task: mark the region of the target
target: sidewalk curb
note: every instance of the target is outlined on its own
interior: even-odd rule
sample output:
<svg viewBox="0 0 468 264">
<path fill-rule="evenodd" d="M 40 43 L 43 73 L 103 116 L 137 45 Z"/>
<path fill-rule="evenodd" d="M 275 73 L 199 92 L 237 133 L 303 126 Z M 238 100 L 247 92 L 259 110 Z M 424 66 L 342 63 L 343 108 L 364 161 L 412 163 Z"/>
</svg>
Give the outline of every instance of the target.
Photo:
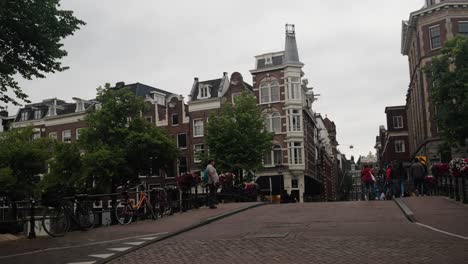
<svg viewBox="0 0 468 264">
<path fill-rule="evenodd" d="M 403 201 L 401 198 L 398 198 L 394 199 L 395 202 L 401 210 L 405 216 L 410 222 L 415 223 L 416 221 L 414 214 L 407 206 Z"/>
<path fill-rule="evenodd" d="M 154 240 L 149 241 L 142 244 L 134 247 L 126 251 L 118 253 L 110 257 L 96 262 L 96 264 L 101 264 L 108 263 L 118 258 L 135 251 L 147 246 L 170 238 L 178 235 L 209 224 L 213 222 L 217 221 L 235 214 L 267 204 L 268 203 L 259 203 L 257 204 L 251 205 L 240 208 L 218 215 L 208 218 L 197 223 L 168 234 Z"/>
</svg>

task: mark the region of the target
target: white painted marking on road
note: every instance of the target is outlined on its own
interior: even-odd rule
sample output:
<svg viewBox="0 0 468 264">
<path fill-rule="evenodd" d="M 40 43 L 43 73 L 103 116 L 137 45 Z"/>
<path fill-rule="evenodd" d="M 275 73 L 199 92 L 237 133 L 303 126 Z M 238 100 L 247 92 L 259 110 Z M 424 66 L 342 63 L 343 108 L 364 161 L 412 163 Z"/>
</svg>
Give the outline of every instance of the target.
<svg viewBox="0 0 468 264">
<path fill-rule="evenodd" d="M 4 256 L 0 256 L 0 259 L 4 259 L 7 258 L 20 256 L 49 251 L 65 249 L 76 248 L 95 245 L 108 243 L 126 240 L 135 239 L 139 239 L 144 238 L 149 236 L 162 235 L 169 233 L 167 232 L 162 232 L 160 233 L 155 233 L 143 235 L 124 238 L 117 239 L 90 243 L 77 245 L 61 247 L 56 247 L 38 250 L 27 252 L 16 254 Z M 154 237 L 151 238 L 154 239 Z"/>
<path fill-rule="evenodd" d="M 416 222 L 416 224 L 432 230 L 438 232 L 448 235 L 456 237 L 462 239 L 468 240 L 468 237 L 463 236 L 455 234 L 438 229 L 431 226 L 426 225 L 421 223 Z"/>
<path fill-rule="evenodd" d="M 69 264 L 92 264 L 96 262 L 97 261 L 88 261 L 86 262 L 80 262 L 66 263 Z"/>
<path fill-rule="evenodd" d="M 120 248 L 108 248 L 108 250 L 115 251 L 117 251 L 122 252 L 127 250 L 131 248 L 132 247 L 122 247 Z"/>
<path fill-rule="evenodd" d="M 114 255 L 114 253 L 109 253 L 111 254 L 99 254 L 89 255 L 90 257 L 94 257 L 104 259 Z"/>
<path fill-rule="evenodd" d="M 140 242 L 128 242 L 123 244 L 137 246 L 142 244 L 146 242 L 143 241 L 138 241 Z"/>
<path fill-rule="evenodd" d="M 152 240 L 158 238 L 156 237 L 143 237 L 145 238 L 140 238 L 138 239 L 145 240 Z"/>
</svg>

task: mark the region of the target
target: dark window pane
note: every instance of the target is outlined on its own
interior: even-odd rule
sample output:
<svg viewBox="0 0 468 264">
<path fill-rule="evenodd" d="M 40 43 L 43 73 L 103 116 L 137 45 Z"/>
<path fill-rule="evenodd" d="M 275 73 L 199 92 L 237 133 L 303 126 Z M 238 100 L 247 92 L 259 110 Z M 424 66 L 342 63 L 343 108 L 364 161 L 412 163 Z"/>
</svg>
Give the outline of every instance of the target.
<svg viewBox="0 0 468 264">
<path fill-rule="evenodd" d="M 178 147 L 181 148 L 186 148 L 187 146 L 186 134 L 179 134 L 178 137 Z"/>
<path fill-rule="evenodd" d="M 173 114 L 172 117 L 172 125 L 178 125 L 179 123 L 179 121 L 178 114 Z"/>
</svg>

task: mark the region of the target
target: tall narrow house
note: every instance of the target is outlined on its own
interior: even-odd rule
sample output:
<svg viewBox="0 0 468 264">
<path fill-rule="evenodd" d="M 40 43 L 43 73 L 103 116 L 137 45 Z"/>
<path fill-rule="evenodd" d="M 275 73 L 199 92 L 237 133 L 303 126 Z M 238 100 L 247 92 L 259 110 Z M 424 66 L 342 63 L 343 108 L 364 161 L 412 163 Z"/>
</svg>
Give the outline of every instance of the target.
<svg viewBox="0 0 468 264">
<path fill-rule="evenodd" d="M 273 195 L 278 195 L 285 190 L 299 201 L 303 201 L 305 197 L 313 196 L 320 193 L 321 181 L 315 173 L 316 161 L 315 157 L 316 153 L 314 138 L 316 133 L 314 115 L 311 108 L 314 100 L 312 89 L 307 88 L 307 80 L 303 78 L 304 74 L 302 70 L 304 65 L 299 58 L 294 25 L 286 25 L 285 47 L 283 51 L 273 52 L 255 56 L 255 69 L 250 71 L 253 76 L 253 89 L 265 119 L 266 129 L 274 133 L 273 148 L 264 155 L 264 168 L 256 175 L 260 178 L 256 181 L 265 189 L 269 189 L 271 184 Z"/>
</svg>

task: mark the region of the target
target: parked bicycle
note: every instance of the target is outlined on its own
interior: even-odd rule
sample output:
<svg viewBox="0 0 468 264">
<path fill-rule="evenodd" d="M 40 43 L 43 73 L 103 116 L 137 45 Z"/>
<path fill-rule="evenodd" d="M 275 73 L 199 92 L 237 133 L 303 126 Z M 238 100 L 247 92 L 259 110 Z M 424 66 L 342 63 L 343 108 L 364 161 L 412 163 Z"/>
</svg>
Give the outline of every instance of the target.
<svg viewBox="0 0 468 264">
<path fill-rule="evenodd" d="M 139 185 L 134 188 L 140 188 L 138 196 L 139 197 L 138 201 L 136 205 L 134 205 L 133 200 L 131 200 L 126 186 L 123 187 L 123 191 L 120 193 L 123 195 L 124 199 L 120 201 L 117 205 L 115 209 L 115 214 L 118 222 L 123 225 L 130 224 L 136 217 L 144 215 L 155 220 L 157 219 L 157 215 L 146 194 L 144 190 L 144 184 Z"/>
<path fill-rule="evenodd" d="M 45 231 L 52 237 L 61 237 L 73 227 L 75 227 L 80 230 L 87 231 L 93 228 L 97 217 L 91 203 L 86 202 L 88 196 L 85 194 L 79 194 L 70 199 L 61 199 L 58 201 L 56 206 L 47 207 L 43 215 L 42 224 Z"/>
<path fill-rule="evenodd" d="M 170 196 L 165 188 L 155 188 L 151 190 L 151 191 L 153 199 L 152 199 L 157 216 L 162 218 L 165 215 L 171 215 L 173 214 L 172 205 L 172 201 L 171 196 Z"/>
</svg>

